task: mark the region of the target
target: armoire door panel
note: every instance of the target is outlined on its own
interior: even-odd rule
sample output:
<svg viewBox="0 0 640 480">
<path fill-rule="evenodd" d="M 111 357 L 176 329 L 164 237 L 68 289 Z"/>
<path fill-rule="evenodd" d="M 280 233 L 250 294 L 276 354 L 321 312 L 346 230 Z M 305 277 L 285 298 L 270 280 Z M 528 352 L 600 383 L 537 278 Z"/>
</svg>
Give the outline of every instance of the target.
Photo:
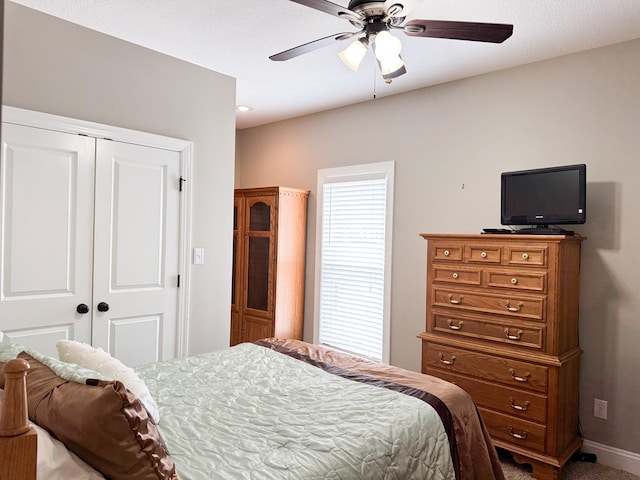
<svg viewBox="0 0 640 480">
<path fill-rule="evenodd" d="M 242 280 L 245 286 L 242 311 L 255 315 L 272 316 L 274 309 L 272 292 L 272 285 L 274 272 L 272 271 L 275 259 L 274 244 L 276 230 L 275 225 L 277 210 L 276 196 L 271 195 L 246 197 L 244 208 L 244 229 L 245 237 L 244 241 L 243 272 Z"/>
<path fill-rule="evenodd" d="M 89 342 L 91 333 L 90 322 L 76 313 L 77 304 L 91 302 L 94 171 L 95 140 L 87 137 L 3 123 L 2 137 L 3 147 L 0 174 L 2 178 L 0 220 L 2 251 L 0 257 L 0 330 L 5 332 L 8 338 L 20 338 L 29 344 L 42 344 L 47 337 L 68 338 Z"/>
<path fill-rule="evenodd" d="M 269 311 L 269 301 L 270 253 L 271 239 L 268 237 L 257 237 L 253 236 L 248 239 L 247 270 L 246 308 L 263 311 Z"/>
<path fill-rule="evenodd" d="M 232 311 L 233 310 L 237 311 L 238 302 L 237 297 L 238 290 L 237 285 L 237 280 L 238 278 L 236 265 L 238 261 L 237 254 L 238 256 L 238 245 L 239 241 L 238 237 L 238 233 L 234 230 L 232 245 L 232 264 L 234 267 L 232 270 L 231 298 Z"/>
<path fill-rule="evenodd" d="M 257 201 L 250 205 L 249 210 L 249 231 L 259 231 L 268 232 L 271 227 L 271 221 L 272 207 L 267 202 Z"/>
<path fill-rule="evenodd" d="M 233 223 L 232 263 L 232 282 L 231 303 L 232 315 L 238 313 L 242 304 L 242 299 L 243 291 L 242 287 L 243 283 L 243 276 L 242 271 L 244 246 L 244 225 L 241 225 L 241 221 L 244 217 L 244 200 L 234 196 Z M 232 330 L 236 325 L 232 323 Z M 230 336 L 234 336 L 233 330 Z"/>
</svg>

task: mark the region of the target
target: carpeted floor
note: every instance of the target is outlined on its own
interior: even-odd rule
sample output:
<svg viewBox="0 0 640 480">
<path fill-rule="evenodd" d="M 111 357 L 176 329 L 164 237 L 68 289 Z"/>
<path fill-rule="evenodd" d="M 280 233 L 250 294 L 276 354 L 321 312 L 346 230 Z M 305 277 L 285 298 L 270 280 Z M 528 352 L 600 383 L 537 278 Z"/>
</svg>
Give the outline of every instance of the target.
<svg viewBox="0 0 640 480">
<path fill-rule="evenodd" d="M 564 480 L 640 480 L 640 477 L 632 474 L 596 463 L 578 462 L 570 462 L 566 466 Z M 507 453 L 500 452 L 500 459 L 501 459 L 506 480 L 531 480 L 531 467 L 528 465 L 519 465 L 514 462 Z"/>
</svg>

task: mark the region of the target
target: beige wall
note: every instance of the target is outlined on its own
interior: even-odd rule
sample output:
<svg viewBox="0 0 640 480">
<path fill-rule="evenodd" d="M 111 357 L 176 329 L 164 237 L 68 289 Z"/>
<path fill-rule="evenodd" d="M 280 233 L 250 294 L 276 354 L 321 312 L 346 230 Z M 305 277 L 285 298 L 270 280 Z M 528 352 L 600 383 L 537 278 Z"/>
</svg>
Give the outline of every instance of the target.
<svg viewBox="0 0 640 480">
<path fill-rule="evenodd" d="M 231 275 L 232 208 L 233 195 L 235 132 L 235 83 L 234 79 L 78 26 L 10 2 L 6 2 L 3 101 L 6 105 L 193 141 L 193 222 L 192 237 L 194 246 L 206 248 L 206 265 L 193 267 L 191 276 L 190 323 L 190 353 L 200 353 L 229 345 L 229 307 Z"/>
<path fill-rule="evenodd" d="M 315 241 L 316 173 L 318 168 L 391 160 L 396 161 L 392 302 L 391 363 L 418 371 L 420 367 L 420 344 L 415 335 L 424 330 L 426 250 L 420 232 L 480 232 L 483 227 L 499 227 L 500 173 L 504 171 L 573 163 L 588 164 L 588 224 L 573 229 L 585 236 L 581 277 L 580 341 L 583 349 L 581 381 L 581 418 L 585 439 L 640 454 L 640 416 L 636 415 L 640 386 L 640 258 L 638 253 L 640 189 L 640 40 L 616 45 L 304 117 L 237 132 L 236 187 L 250 187 L 276 184 L 310 189 L 305 318 L 305 340 L 312 340 Z M 592 417 L 593 397 L 608 400 L 609 418 L 606 422 Z"/>
</svg>

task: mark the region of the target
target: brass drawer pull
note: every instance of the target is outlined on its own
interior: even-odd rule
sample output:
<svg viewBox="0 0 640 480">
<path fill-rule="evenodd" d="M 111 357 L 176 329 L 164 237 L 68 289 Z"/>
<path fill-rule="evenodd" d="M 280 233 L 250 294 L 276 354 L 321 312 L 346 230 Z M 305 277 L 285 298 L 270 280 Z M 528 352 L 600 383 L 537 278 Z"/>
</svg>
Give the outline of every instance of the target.
<svg viewBox="0 0 640 480">
<path fill-rule="evenodd" d="M 454 279 L 458 279 L 459 275 L 457 272 L 455 272 L 452 274 L 452 278 Z"/>
<path fill-rule="evenodd" d="M 485 252 L 481 252 L 481 258 L 487 258 L 487 253 Z"/>
<path fill-rule="evenodd" d="M 523 333 L 522 329 L 517 331 L 519 332 L 515 335 L 510 335 L 508 326 L 507 328 L 504 329 L 504 330 L 506 338 L 510 340 L 520 340 Z"/>
<path fill-rule="evenodd" d="M 510 375 L 511 373 L 511 378 L 516 381 L 526 383 L 531 375 L 528 371 L 524 377 L 522 377 L 516 376 L 515 371 L 514 369 L 509 369 Z"/>
<path fill-rule="evenodd" d="M 529 257 L 528 253 L 524 253 L 523 252 L 522 257 L 524 260 L 528 260 L 529 258 Z"/>
<path fill-rule="evenodd" d="M 458 325 L 453 325 L 453 323 L 451 319 L 448 319 L 447 322 L 448 325 L 451 330 L 461 330 L 463 326 L 464 322 L 459 320 Z"/>
<path fill-rule="evenodd" d="M 521 433 L 514 432 L 512 427 L 508 427 L 509 431 L 509 434 L 515 438 L 522 440 L 526 440 L 528 435 L 528 431 L 524 431 Z"/>
<path fill-rule="evenodd" d="M 456 360 L 456 356 L 454 356 L 452 355 L 450 360 L 444 360 L 444 356 L 441 352 L 439 355 L 439 361 L 444 364 L 447 365 L 452 365 L 454 364 Z"/>
<path fill-rule="evenodd" d="M 448 299 L 449 303 L 454 304 L 461 304 L 463 300 L 463 295 L 459 295 L 459 299 L 458 300 L 454 300 L 453 298 L 453 294 L 448 294 Z"/>
<path fill-rule="evenodd" d="M 523 412 L 528 410 L 530 403 L 529 401 L 525 401 L 524 406 L 522 406 L 515 404 L 514 399 L 513 397 L 509 397 L 510 403 L 512 408 L 518 411 L 522 411 Z"/>
<path fill-rule="evenodd" d="M 505 302 L 507 310 L 511 312 L 517 312 L 521 311 L 521 310 L 524 305 L 524 303 L 520 301 L 517 307 L 512 307 L 510 306 L 510 302 L 509 300 L 505 300 L 507 301 Z"/>
</svg>

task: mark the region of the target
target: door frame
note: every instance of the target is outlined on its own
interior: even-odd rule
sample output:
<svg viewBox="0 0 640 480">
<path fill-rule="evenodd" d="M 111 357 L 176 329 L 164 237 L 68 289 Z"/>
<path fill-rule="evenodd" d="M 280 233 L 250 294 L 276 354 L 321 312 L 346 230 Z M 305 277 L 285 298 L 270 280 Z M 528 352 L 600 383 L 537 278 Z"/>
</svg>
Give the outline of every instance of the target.
<svg viewBox="0 0 640 480">
<path fill-rule="evenodd" d="M 74 134 L 82 135 L 174 151 L 180 153 L 180 176 L 184 179 L 179 209 L 179 243 L 178 247 L 180 284 L 178 296 L 176 344 L 176 357 L 181 358 L 188 355 L 189 327 L 189 317 L 191 262 L 190 254 L 192 243 L 191 233 L 192 213 L 192 192 L 190 187 L 192 180 L 193 142 L 181 139 L 169 137 L 66 117 L 14 107 L 2 106 L 2 122 Z"/>
</svg>

